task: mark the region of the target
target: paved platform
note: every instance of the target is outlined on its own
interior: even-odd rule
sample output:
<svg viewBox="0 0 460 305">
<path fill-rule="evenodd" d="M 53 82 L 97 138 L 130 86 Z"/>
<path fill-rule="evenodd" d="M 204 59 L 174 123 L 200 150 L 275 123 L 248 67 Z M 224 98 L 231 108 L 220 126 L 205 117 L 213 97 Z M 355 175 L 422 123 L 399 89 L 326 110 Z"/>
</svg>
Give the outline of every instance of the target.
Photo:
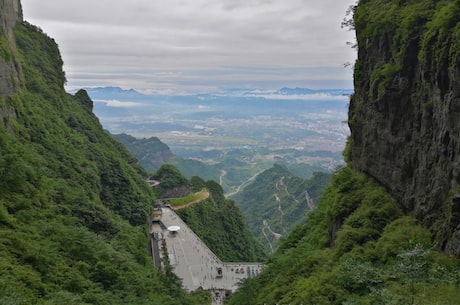
<svg viewBox="0 0 460 305">
<path fill-rule="evenodd" d="M 170 207 L 166 206 L 161 208 L 155 212 L 150 226 L 151 244 L 155 266 L 159 266 L 163 258 L 163 253 L 167 253 L 170 262 L 176 275 L 182 279 L 183 287 L 190 291 L 194 291 L 198 289 L 211 290 L 213 298 L 220 299 L 224 293 L 233 292 L 238 288 L 238 283 L 243 279 L 256 276 L 263 270 L 263 263 L 229 262 L 222 262 L 181 219 Z M 162 251 L 162 245 L 166 245 L 167 251 Z M 172 227 L 173 230 L 167 230 Z"/>
</svg>

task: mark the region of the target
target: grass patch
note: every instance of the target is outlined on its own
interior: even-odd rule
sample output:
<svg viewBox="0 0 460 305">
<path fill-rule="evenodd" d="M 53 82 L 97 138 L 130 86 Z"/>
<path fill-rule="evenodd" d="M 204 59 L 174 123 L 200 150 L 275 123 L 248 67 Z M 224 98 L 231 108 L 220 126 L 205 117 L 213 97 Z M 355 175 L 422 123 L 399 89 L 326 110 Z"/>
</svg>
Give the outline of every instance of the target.
<svg viewBox="0 0 460 305">
<path fill-rule="evenodd" d="M 190 204 L 199 202 L 208 198 L 209 194 L 207 190 L 203 189 L 199 192 L 194 193 L 180 198 L 172 199 L 168 202 L 171 206 L 176 207 Z"/>
</svg>

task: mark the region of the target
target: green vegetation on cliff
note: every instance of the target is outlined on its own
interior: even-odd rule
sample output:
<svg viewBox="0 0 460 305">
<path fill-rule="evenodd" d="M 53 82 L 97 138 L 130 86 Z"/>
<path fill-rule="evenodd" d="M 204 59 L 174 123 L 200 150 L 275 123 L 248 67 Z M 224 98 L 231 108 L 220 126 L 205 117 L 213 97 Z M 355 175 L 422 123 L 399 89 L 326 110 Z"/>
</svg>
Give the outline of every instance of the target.
<svg viewBox="0 0 460 305">
<path fill-rule="evenodd" d="M 351 136 L 345 153 L 348 165 L 334 174 L 331 185 L 326 189 L 315 211 L 310 214 L 306 225 L 296 228 L 283 242 L 259 278 L 247 280 L 227 304 L 274 304 L 369 304 L 450 305 L 459 304 L 460 296 L 460 226 L 459 201 L 460 167 L 460 118 L 459 65 L 460 1 L 412 0 L 360 0 L 354 8 L 354 19 L 344 23 L 354 26 L 357 34 L 358 58 L 355 65 L 355 93 L 350 101 L 349 120 Z"/>
<path fill-rule="evenodd" d="M 117 140 L 124 144 L 127 148 L 139 161 L 146 170 L 150 172 L 154 172 L 161 168 L 162 164 L 172 164 L 180 170 L 185 176 L 190 178 L 196 175 L 198 175 L 204 179 L 218 180 L 221 174 L 220 170 L 217 168 L 194 159 L 184 159 L 174 155 L 173 154 L 168 146 L 155 137 L 138 139 L 126 134 L 118 134 L 112 136 Z"/>
<path fill-rule="evenodd" d="M 404 216 L 396 207 L 393 201 L 380 186 L 370 179 L 346 167 L 335 173 L 332 184 L 327 188 L 316 210 L 310 213 L 308 222 L 303 226 L 297 227 L 281 245 L 276 253 L 269 261 L 266 269 L 259 278 L 246 280 L 242 288 L 235 293 L 228 304 L 248 305 L 277 304 L 325 304 L 456 304 L 460 298 L 460 265 L 457 260 L 448 258 L 432 250 L 433 246 L 430 233 L 409 216 Z"/>
<path fill-rule="evenodd" d="M 170 164 L 165 164 L 160 167 L 160 169 L 151 177 L 155 180 L 161 182 L 159 185 L 154 188 L 156 194 L 161 198 L 169 198 L 182 197 L 190 193 L 190 184 L 188 180 L 177 168 Z"/>
<path fill-rule="evenodd" d="M 176 278 L 156 272 L 147 251 L 146 221 L 156 197 L 141 176 L 146 175 L 137 162 L 123 147 L 104 132 L 97 118 L 91 113 L 92 103 L 83 90 L 73 96 L 64 92 L 65 75 L 62 69 L 62 61 L 56 44 L 37 28 L 25 23 L 16 25 L 15 36 L 25 82 L 19 93 L 0 99 L 0 229 L 0 304 L 202 304 L 198 297 L 185 294 Z"/>
<path fill-rule="evenodd" d="M 191 178 L 192 186 L 195 190 L 206 188 L 210 194 L 209 198 L 205 200 L 186 208 L 178 210 L 177 213 L 187 224 L 208 246 L 222 261 L 233 262 L 247 262 L 264 261 L 266 257 L 265 252 L 262 247 L 254 238 L 250 231 L 246 228 L 244 218 L 240 210 L 233 201 L 225 199 L 222 187 L 213 180 L 205 181 L 198 177 Z"/>
<path fill-rule="evenodd" d="M 293 228 L 306 222 L 307 218 L 307 212 L 314 208 L 322 191 L 330 182 L 331 174 L 315 172 L 311 179 L 305 179 L 295 176 L 285 167 L 276 163 L 273 167 L 261 173 L 248 185 L 241 191 L 232 198 L 240 208 L 245 216 L 247 225 L 254 235 L 265 247 L 267 251 L 276 249 L 279 243 L 279 235 L 286 236 L 291 232 Z"/>
<path fill-rule="evenodd" d="M 350 120 L 352 131 L 349 166 L 337 171 L 315 210 L 308 215 L 308 223 L 298 227 L 284 240 L 260 277 L 247 280 L 228 304 L 325 304 L 457 304 L 460 297 L 459 260 L 441 255 L 435 248 L 458 255 L 459 193 L 459 89 L 458 67 L 459 1 L 403 1 L 361 0 L 355 21 L 358 32 L 359 57 L 355 67 L 356 93 L 351 103 Z M 17 93 L 0 99 L 0 304 L 195 304 L 210 303 L 205 294 L 186 295 L 175 276 L 156 272 L 146 250 L 148 236 L 145 224 L 156 196 L 143 180 L 148 175 L 124 148 L 104 133 L 96 117 L 91 113 L 92 103 L 83 90 L 72 96 L 64 92 L 65 77 L 59 52 L 54 42 L 35 27 L 25 24 L 17 26 L 15 33 L 24 79 Z M 258 260 L 263 254 L 251 241 L 239 211 L 232 201 L 225 200 L 222 189 L 216 182 L 206 182 L 194 176 L 189 182 L 173 169 L 166 167 L 155 178 L 166 180 L 162 188 L 186 186 L 195 191 L 206 187 L 212 195 L 210 199 L 180 211 L 181 215 L 223 260 Z M 427 227 L 439 230 L 436 243 Z M 278 188 L 286 185 L 280 178 Z"/>
<path fill-rule="evenodd" d="M 128 150 L 136 157 L 145 169 L 149 172 L 154 172 L 158 170 L 163 164 L 167 163 L 171 163 L 171 160 L 175 158 L 169 147 L 158 138 L 156 137 L 138 139 L 129 135 L 125 134 L 116 134 L 111 136 L 115 138 L 115 139 L 125 145 Z"/>
<path fill-rule="evenodd" d="M 413 215 L 436 236 L 438 250 L 460 257 L 460 214 L 456 212 L 460 209 L 460 194 L 458 190 L 460 183 L 460 90 L 460 1 L 414 0 L 362 0 L 355 9 L 354 20 L 358 45 L 358 56 L 354 73 L 355 93 L 350 101 L 349 122 L 351 133 L 351 160 L 353 168 L 374 178 L 385 187 L 400 208 Z"/>
</svg>

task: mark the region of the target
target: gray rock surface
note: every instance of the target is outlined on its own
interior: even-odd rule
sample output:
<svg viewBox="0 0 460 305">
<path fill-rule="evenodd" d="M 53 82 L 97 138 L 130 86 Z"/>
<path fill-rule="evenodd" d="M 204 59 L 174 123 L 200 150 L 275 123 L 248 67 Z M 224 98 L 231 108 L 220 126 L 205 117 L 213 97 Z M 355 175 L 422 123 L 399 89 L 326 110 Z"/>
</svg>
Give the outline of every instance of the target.
<svg viewBox="0 0 460 305">
<path fill-rule="evenodd" d="M 421 223 L 430 228 L 439 248 L 447 253 L 460 257 L 460 56 L 455 29 L 459 21 L 446 22 L 447 28 L 438 29 L 428 21 L 437 13 L 433 10 L 421 13 L 410 26 L 404 29 L 398 19 L 406 16 L 395 16 L 393 25 L 385 21 L 385 29 L 379 24 L 369 24 L 377 20 L 366 20 L 366 16 L 359 16 L 364 24 L 356 28 L 378 27 L 380 32 L 370 34 L 357 32 L 359 49 L 355 75 L 355 93 L 351 100 L 349 112 L 349 123 L 351 131 L 351 150 L 350 159 L 354 168 L 373 177 L 385 187 L 399 206 L 405 213 L 414 215 Z"/>
<path fill-rule="evenodd" d="M 0 0 L 0 81 L 0 97 L 12 95 L 16 93 L 21 82 L 21 68 L 17 56 L 13 33 L 13 29 L 17 21 L 22 21 L 22 12 L 20 0 Z"/>
</svg>

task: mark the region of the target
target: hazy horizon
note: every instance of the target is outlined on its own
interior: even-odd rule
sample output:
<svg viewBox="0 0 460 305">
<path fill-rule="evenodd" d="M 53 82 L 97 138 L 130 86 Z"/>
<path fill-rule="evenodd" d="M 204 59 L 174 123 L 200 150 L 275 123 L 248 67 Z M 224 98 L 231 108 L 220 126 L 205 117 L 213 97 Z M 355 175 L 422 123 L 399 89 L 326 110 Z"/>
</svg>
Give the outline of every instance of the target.
<svg viewBox="0 0 460 305">
<path fill-rule="evenodd" d="M 233 88 L 248 88 L 273 89 L 285 87 L 324 88 L 352 88 L 352 68 L 343 66 L 354 61 L 357 55 L 346 43 L 354 40 L 354 33 L 340 27 L 347 8 L 355 1 L 268 0 L 233 1 L 223 0 L 199 0 L 189 3 L 177 0 L 170 0 L 166 2 L 141 0 L 114 2 L 109 0 L 69 2 L 54 0 L 22 0 L 25 19 L 41 28 L 59 44 L 70 90 L 84 87 L 117 86 L 152 93 L 194 93 Z"/>
</svg>

